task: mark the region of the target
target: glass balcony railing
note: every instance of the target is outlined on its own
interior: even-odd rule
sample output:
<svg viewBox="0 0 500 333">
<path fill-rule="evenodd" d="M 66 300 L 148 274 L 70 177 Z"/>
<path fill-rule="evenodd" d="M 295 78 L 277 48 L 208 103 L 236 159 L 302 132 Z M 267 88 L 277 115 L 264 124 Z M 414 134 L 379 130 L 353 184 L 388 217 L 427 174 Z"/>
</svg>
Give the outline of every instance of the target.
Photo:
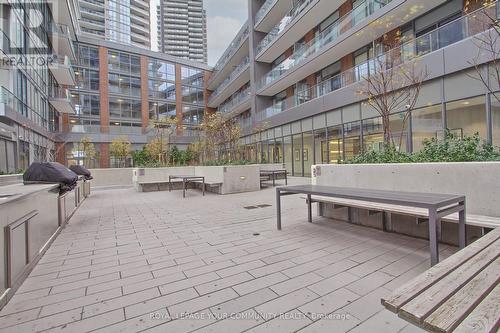
<svg viewBox="0 0 500 333">
<path fill-rule="evenodd" d="M 281 20 L 264 38 L 257 46 L 257 55 L 278 36 L 283 30 L 290 25 L 292 21 L 308 7 L 311 3 L 316 0 L 299 0 Z M 255 21 L 258 22 L 258 20 Z"/>
<path fill-rule="evenodd" d="M 0 94 L 0 105 L 20 114 L 26 118 L 39 125 L 46 129 L 48 124 L 47 119 L 43 117 L 26 103 L 17 97 L 10 91 L 6 87 L 1 87 Z"/>
<path fill-rule="evenodd" d="M 63 67 L 67 70 L 69 71 L 70 75 L 72 78 L 73 82 L 76 82 L 76 76 L 70 58 L 66 56 L 62 57 L 57 57 L 59 56 L 55 55 L 51 58 L 52 60 L 52 65 L 54 68 Z"/>
<path fill-rule="evenodd" d="M 495 18 L 499 17 L 500 11 L 500 3 L 497 1 L 448 23 L 436 29 L 402 44 L 378 56 L 317 84 L 307 89 L 296 92 L 293 96 L 274 104 L 262 111 L 257 113 L 257 120 L 260 121 L 273 116 L 293 107 L 307 102 L 323 96 L 329 93 L 361 81 L 369 76 L 379 72 L 391 69 L 391 66 L 395 67 L 416 59 L 432 52 L 439 50 L 455 43 L 474 36 L 491 28 L 491 23 L 488 22 L 490 18 Z"/>
<path fill-rule="evenodd" d="M 68 26 L 61 24 L 53 23 L 51 27 L 51 33 L 59 36 L 62 38 L 67 40 L 68 47 L 70 48 L 71 56 L 74 58 L 76 54 L 73 43 L 71 37 L 70 29 Z"/>
<path fill-rule="evenodd" d="M 260 8 L 256 14 L 255 19 L 255 24 L 257 24 L 262 20 L 272 7 L 276 4 L 278 0 L 266 0 L 266 1 Z"/>
<path fill-rule="evenodd" d="M 326 46 L 337 40 L 343 34 L 351 28 L 354 27 L 371 15 L 392 1 L 393 0 L 366 0 L 345 15 L 316 37 L 298 49 L 293 54 L 278 65 L 265 75 L 260 82 L 259 89 L 273 82 L 303 61 L 311 56 L 317 53 Z"/>
<path fill-rule="evenodd" d="M 209 102 L 213 101 L 229 84 L 231 82 L 243 72 L 249 64 L 249 58 L 248 56 L 243 59 L 243 60 L 231 73 L 217 88 L 217 89 L 213 91 L 212 95 L 210 97 Z"/>
<path fill-rule="evenodd" d="M 216 77 L 218 71 L 219 71 L 225 66 L 228 61 L 234 54 L 238 50 L 240 46 L 243 42 L 249 35 L 249 31 L 248 22 L 246 22 L 241 29 L 237 36 L 233 40 L 229 46 L 221 57 L 216 64 L 213 69 L 214 73 L 211 79 L 208 83 Z"/>
<path fill-rule="evenodd" d="M 245 100 L 249 98 L 250 94 L 250 89 L 248 88 L 244 90 L 233 96 L 230 100 L 225 103 L 221 104 L 218 108 L 218 112 L 225 113 L 231 111 L 233 108 L 241 103 Z"/>
</svg>

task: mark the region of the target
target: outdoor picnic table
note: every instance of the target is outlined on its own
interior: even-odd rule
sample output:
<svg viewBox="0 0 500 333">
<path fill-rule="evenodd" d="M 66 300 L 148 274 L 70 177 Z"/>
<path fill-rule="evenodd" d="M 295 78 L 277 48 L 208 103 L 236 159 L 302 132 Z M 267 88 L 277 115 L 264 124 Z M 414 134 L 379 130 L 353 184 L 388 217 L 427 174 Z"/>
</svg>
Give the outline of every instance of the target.
<svg viewBox="0 0 500 333">
<path fill-rule="evenodd" d="M 397 289 L 389 296 L 382 299 L 382 304 L 389 310 L 397 314 L 401 318 L 408 321 L 417 326 L 432 332 L 478 333 L 489 332 L 497 332 L 500 326 L 500 288 L 499 284 L 500 262 L 500 228 L 497 228 L 435 266 L 431 268 L 410 282 Z"/>
<path fill-rule="evenodd" d="M 311 196 L 320 196 L 355 200 L 386 204 L 391 204 L 403 206 L 428 209 L 429 223 L 429 234 L 431 258 L 431 267 L 439 262 L 438 249 L 438 227 L 440 219 L 448 215 L 459 212 L 459 244 L 460 248 L 464 248 L 466 244 L 465 232 L 466 212 L 466 207 L 465 196 L 459 195 L 408 192 L 364 189 L 353 188 L 335 187 L 316 185 L 299 185 L 294 186 L 280 187 L 276 188 L 277 226 L 278 230 L 281 230 L 281 197 L 286 195 L 303 194 L 307 195 L 308 215 L 308 221 L 312 223 L 312 200 Z"/>
<path fill-rule="evenodd" d="M 176 175 L 174 176 L 169 176 L 169 192 L 171 191 L 172 187 L 172 180 L 174 180 L 178 179 L 182 180 L 183 186 L 183 198 L 185 198 L 185 194 L 187 189 L 186 187 L 187 183 L 192 182 L 201 182 L 202 184 L 202 189 L 203 197 L 205 194 L 205 177 L 197 176 L 190 176 Z"/>
<path fill-rule="evenodd" d="M 271 177 L 272 183 L 273 181 L 273 187 L 275 186 L 276 178 L 279 175 L 284 175 L 285 177 L 285 184 L 288 185 L 287 174 L 287 170 L 283 169 L 278 169 L 280 170 L 261 170 L 260 172 L 260 176 L 266 176 Z"/>
</svg>

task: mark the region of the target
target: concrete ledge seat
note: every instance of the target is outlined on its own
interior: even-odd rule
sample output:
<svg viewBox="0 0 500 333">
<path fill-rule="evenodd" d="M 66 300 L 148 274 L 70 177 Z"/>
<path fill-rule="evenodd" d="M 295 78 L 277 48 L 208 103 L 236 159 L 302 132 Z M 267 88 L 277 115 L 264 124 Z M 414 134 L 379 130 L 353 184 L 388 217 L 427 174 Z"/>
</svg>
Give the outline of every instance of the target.
<svg viewBox="0 0 500 333">
<path fill-rule="evenodd" d="M 322 203 L 333 204 L 339 208 L 349 207 L 368 210 L 372 212 L 385 212 L 411 216 L 424 219 L 428 218 L 428 212 L 426 209 L 401 206 L 397 205 L 377 203 L 363 201 L 338 198 L 334 198 L 319 196 L 312 196 L 311 198 L 312 202 L 318 202 Z M 483 228 L 495 228 L 500 227 L 500 218 L 498 217 L 487 216 L 470 214 L 466 214 L 466 224 Z M 445 217 L 441 220 L 448 222 L 458 223 L 458 212 Z"/>
</svg>

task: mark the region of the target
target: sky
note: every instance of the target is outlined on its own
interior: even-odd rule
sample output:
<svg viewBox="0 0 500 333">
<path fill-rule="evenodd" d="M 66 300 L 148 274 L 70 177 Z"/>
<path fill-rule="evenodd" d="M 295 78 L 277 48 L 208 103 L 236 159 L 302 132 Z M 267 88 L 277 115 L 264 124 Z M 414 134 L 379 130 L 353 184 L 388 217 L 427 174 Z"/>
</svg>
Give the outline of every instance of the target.
<svg viewBox="0 0 500 333">
<path fill-rule="evenodd" d="M 247 18 L 248 13 L 247 6 L 248 0 L 204 0 L 204 7 L 207 13 L 207 27 L 208 49 L 208 64 L 212 66 L 214 65 L 236 35 Z M 152 36 L 153 50 L 157 50 L 156 11 L 156 6 L 151 6 Z M 159 3 L 159 0 L 154 0 L 150 3 Z"/>
</svg>

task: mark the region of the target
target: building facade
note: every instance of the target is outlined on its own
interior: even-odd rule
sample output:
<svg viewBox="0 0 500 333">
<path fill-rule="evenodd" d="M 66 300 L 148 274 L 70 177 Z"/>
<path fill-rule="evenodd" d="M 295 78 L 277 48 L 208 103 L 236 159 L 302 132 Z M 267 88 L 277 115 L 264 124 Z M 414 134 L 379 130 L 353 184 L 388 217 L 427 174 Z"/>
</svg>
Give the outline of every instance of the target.
<svg viewBox="0 0 500 333">
<path fill-rule="evenodd" d="M 111 41 L 144 48 L 151 49 L 150 0 L 79 0 L 79 13 L 80 11 L 79 23 L 82 34 L 96 37 Z"/>
<path fill-rule="evenodd" d="M 207 64 L 207 40 L 206 13 L 203 7 L 203 0 L 161 0 L 157 8 L 158 45 L 159 51 L 170 55 Z"/>
<path fill-rule="evenodd" d="M 199 63 L 170 56 L 144 49 L 94 38 L 80 37 L 75 43 L 76 61 L 73 67 L 76 78 L 76 86 L 70 91 L 75 113 L 61 115 L 60 132 L 57 136 L 59 154 L 57 158 L 59 162 L 69 165 L 81 163 L 84 157 L 79 146 L 82 138 L 89 139 L 94 145 L 97 155 L 90 161 L 86 160 L 87 166 L 103 168 L 117 166 L 109 151 L 110 144 L 115 138 L 126 137 L 132 144 L 132 150 L 141 150 L 152 138 L 154 134 L 150 128 L 150 122 L 165 117 L 176 117 L 181 124 L 171 138 L 170 143 L 184 149 L 199 137 L 198 127 L 205 112 L 205 82 L 210 67 Z"/>
<path fill-rule="evenodd" d="M 312 164 L 344 162 L 363 151 L 382 149 L 384 140 L 381 115 L 366 103 L 366 96 L 359 93 L 368 77 L 377 71 L 375 63 L 381 59 L 397 59 L 397 65 L 412 62 L 427 72 L 418 98 L 408 121 L 403 123 L 405 109 L 390 116 L 392 133 L 400 133 L 396 141 L 401 150 L 412 152 L 421 149 L 423 140 L 443 137 L 446 130 L 460 136 L 478 133 L 484 141 L 500 146 L 500 101 L 495 93 L 499 89 L 493 81 L 487 86 L 480 81 L 473 62 L 489 78 L 488 71 L 492 71 L 491 62 L 497 54 L 478 53 L 478 41 L 492 27 L 488 19 L 498 17 L 498 3 L 481 0 L 448 0 L 428 1 L 406 0 L 298 0 L 290 7 L 289 0 L 249 0 L 249 19 L 216 65 L 206 87 L 211 91 L 207 105 L 240 122 L 245 134 L 241 141 L 243 158 L 257 162 L 283 162 L 296 176 L 309 176 Z"/>
<path fill-rule="evenodd" d="M 42 2 L 35 1 L 5 1 L 0 4 L 1 29 L 2 37 L 0 44 L 0 80 L 1 84 L 0 101 L 0 173 L 11 173 L 28 168 L 31 163 L 54 160 L 56 153 L 55 134 L 59 129 L 59 120 L 61 115 L 74 112 L 68 89 L 76 83 L 72 65 L 76 58 L 72 42 L 75 36 L 76 4 L 71 1 Z"/>
</svg>

